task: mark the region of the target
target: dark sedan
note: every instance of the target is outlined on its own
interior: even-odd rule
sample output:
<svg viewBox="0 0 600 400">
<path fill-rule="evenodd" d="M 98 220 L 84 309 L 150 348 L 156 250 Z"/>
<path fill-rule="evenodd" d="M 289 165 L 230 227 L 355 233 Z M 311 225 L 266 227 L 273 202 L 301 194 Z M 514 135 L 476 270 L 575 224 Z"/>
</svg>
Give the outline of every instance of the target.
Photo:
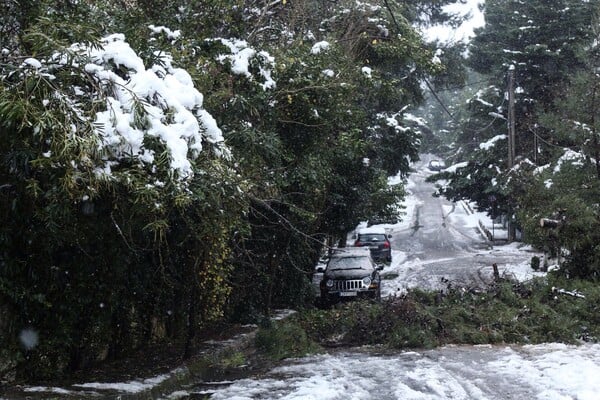
<svg viewBox="0 0 600 400">
<path fill-rule="evenodd" d="M 391 236 L 386 233 L 385 229 L 374 226 L 360 230 L 357 235 L 354 245 L 356 247 L 366 247 L 370 249 L 372 256 L 376 261 L 391 262 L 392 259 L 391 246 L 389 239 Z"/>
</svg>

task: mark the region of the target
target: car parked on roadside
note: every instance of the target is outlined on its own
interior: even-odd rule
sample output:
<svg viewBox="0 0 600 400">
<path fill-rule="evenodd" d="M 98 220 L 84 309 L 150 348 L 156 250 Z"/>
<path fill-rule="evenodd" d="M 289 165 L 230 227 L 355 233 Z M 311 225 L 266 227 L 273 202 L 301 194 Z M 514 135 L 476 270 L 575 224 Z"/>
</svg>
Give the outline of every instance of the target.
<svg viewBox="0 0 600 400">
<path fill-rule="evenodd" d="M 344 300 L 359 298 L 369 298 L 379 300 L 381 296 L 381 281 L 379 270 L 383 267 L 376 264 L 367 249 L 347 248 L 340 248 L 333 251 L 325 267 L 320 285 L 321 297 L 321 304 L 326 305 L 335 303 Z"/>
<path fill-rule="evenodd" d="M 370 249 L 372 257 L 376 261 L 391 262 L 392 260 L 391 244 L 389 240 L 391 237 L 383 227 L 372 226 L 371 227 L 360 229 L 357 234 L 354 244 L 355 247 L 366 247 Z"/>
<path fill-rule="evenodd" d="M 443 161 L 437 160 L 433 159 L 435 160 L 431 160 L 428 165 L 429 170 L 434 171 L 440 171 L 446 168 L 445 164 Z"/>
<path fill-rule="evenodd" d="M 399 221 L 399 217 L 397 216 L 392 215 L 390 216 L 374 215 L 367 220 L 367 226 L 370 227 L 370 226 L 386 224 L 390 225 L 397 224 Z"/>
</svg>

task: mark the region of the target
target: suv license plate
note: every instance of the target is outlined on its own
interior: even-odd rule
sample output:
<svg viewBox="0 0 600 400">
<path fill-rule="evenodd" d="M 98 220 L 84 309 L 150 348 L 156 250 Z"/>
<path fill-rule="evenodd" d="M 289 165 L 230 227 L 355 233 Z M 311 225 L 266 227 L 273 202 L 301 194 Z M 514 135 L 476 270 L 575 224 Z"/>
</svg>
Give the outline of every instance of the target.
<svg viewBox="0 0 600 400">
<path fill-rule="evenodd" d="M 338 294 L 342 297 L 352 297 L 357 296 L 357 292 L 351 291 L 353 292 L 341 292 Z"/>
</svg>

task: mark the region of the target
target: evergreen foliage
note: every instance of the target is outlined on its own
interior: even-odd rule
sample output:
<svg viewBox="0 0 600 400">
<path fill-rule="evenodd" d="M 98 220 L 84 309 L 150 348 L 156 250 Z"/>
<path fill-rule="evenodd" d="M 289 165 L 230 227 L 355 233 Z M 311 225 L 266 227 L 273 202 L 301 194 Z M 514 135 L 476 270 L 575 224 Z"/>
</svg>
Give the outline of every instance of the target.
<svg viewBox="0 0 600 400">
<path fill-rule="evenodd" d="M 312 301 L 312 289 L 307 278 L 324 247 L 344 237 L 359 221 L 383 210 L 391 213 L 404 194 L 403 186 L 387 187 L 387 175 L 407 175 L 410 161 L 417 159 L 420 129 L 404 111 L 422 102 L 421 79 L 444 70 L 411 27 L 427 10 L 431 21 L 445 17 L 439 1 L 407 2 L 375 1 L 371 3 L 304 1 L 285 2 L 185 1 L 30 2 L 25 0 L 2 3 L 0 46 L 0 125 L 4 139 L 0 145 L 0 199 L 3 220 L 0 229 L 0 355 L 17 379 L 57 378 L 105 360 L 117 359 L 154 343 L 179 344 L 188 357 L 202 328 L 219 318 L 252 321 L 276 306 L 302 305 Z M 184 106 L 161 94 L 157 88 L 178 82 L 190 101 Z M 144 92 L 140 71 L 155 79 L 154 89 Z M 164 135 L 168 132 L 185 135 L 177 149 Z M 135 66 L 122 60 L 123 51 L 135 59 Z M 112 46 L 121 46 L 109 55 L 101 52 Z"/>
<path fill-rule="evenodd" d="M 464 163 L 453 172 L 445 172 L 429 180 L 445 179 L 445 183 L 438 192 L 452 199 L 468 199 L 477 203 L 477 207 L 493 216 L 500 214 L 515 218 L 523 231 L 525 240 L 546 250 L 549 254 L 565 262 L 563 272 L 572 277 L 598 278 L 598 250 L 597 243 L 599 158 L 597 119 L 598 49 L 597 19 L 600 5 L 599 1 L 560 1 L 550 4 L 544 1 L 503 1 L 487 0 L 484 9 L 487 25 L 477 30 L 469 48 L 469 65 L 477 72 L 487 75 L 489 85 L 475 94 L 466 109 L 467 115 L 457 129 L 457 143 L 451 161 Z M 516 100 L 515 115 L 517 160 L 513 168 L 508 167 L 506 140 L 497 141 L 494 146 L 485 145 L 490 139 L 507 133 L 506 71 L 512 66 L 516 70 Z M 551 229 L 539 227 L 541 218 L 559 219 L 560 227 Z"/>
</svg>

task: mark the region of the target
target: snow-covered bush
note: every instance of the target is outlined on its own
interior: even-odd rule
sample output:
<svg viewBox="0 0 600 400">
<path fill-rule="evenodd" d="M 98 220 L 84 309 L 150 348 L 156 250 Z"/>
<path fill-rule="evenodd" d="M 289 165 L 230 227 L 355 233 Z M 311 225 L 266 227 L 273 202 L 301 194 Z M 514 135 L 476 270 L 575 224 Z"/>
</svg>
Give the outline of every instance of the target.
<svg viewBox="0 0 600 400">
<path fill-rule="evenodd" d="M 0 242 L 0 302 L 12 325 L 0 334 L 0 347 L 11 353 L 14 360 L 24 360 L 21 353 L 27 352 L 27 368 L 16 366 L 19 373 L 50 377 L 87 366 L 92 361 L 110 355 L 115 358 L 152 340 L 185 338 L 201 325 L 221 316 L 230 288 L 225 279 L 229 272 L 229 234 L 241 214 L 238 202 L 241 191 L 229 166 L 230 154 L 215 119 L 203 107 L 204 96 L 196 89 L 190 74 L 178 67 L 166 49 L 155 48 L 154 63 L 146 64 L 120 33 L 94 42 L 52 47 L 34 57 L 20 57 L 4 51 L 0 72 L 0 123 L 4 137 L 0 144 Z M 34 348 L 23 349 L 17 341 L 19 330 L 28 327 L 41 339 Z M 167 332 L 166 323 L 175 329 Z"/>
</svg>

